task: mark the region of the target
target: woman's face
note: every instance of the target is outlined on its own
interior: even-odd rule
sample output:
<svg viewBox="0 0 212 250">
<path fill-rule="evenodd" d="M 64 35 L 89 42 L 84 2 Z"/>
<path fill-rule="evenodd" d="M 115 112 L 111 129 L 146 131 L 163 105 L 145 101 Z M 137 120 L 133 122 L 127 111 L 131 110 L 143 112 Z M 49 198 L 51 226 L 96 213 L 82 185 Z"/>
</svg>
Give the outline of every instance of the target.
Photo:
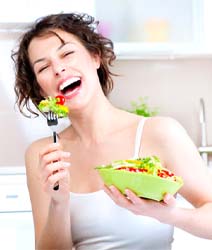
<svg viewBox="0 0 212 250">
<path fill-rule="evenodd" d="M 41 37 L 37 37 L 32 40 L 28 48 L 29 58 L 37 80 L 41 88 L 41 93 L 44 97 L 49 96 L 63 95 L 66 100 L 66 105 L 70 103 L 71 106 L 78 104 L 95 94 L 96 91 L 101 88 L 97 72 L 100 65 L 100 58 L 91 54 L 88 51 L 74 35 L 60 30 L 54 30 L 64 41 L 66 43 L 62 43 L 61 41 L 55 34 L 51 33 Z"/>
</svg>

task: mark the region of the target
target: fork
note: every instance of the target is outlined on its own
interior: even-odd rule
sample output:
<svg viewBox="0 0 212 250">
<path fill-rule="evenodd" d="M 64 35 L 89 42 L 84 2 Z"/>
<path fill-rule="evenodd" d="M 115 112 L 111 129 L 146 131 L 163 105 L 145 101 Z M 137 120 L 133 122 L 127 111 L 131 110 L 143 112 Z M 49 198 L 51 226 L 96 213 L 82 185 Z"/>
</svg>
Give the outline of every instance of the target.
<svg viewBox="0 0 212 250">
<path fill-rule="evenodd" d="M 47 120 L 48 127 L 49 125 L 52 128 L 53 132 L 53 142 L 56 143 L 57 141 L 56 125 L 58 124 L 58 118 L 56 114 L 54 113 L 55 112 L 49 111 L 46 116 Z M 57 190 L 59 190 L 59 184 L 57 181 L 54 185 L 53 189 L 56 191 Z"/>
</svg>

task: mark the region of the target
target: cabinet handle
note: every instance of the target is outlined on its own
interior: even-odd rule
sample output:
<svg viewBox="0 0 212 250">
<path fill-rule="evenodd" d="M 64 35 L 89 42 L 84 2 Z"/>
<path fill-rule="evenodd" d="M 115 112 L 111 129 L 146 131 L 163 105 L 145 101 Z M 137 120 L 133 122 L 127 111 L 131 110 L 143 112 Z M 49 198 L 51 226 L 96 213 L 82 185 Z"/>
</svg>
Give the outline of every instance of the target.
<svg viewBox="0 0 212 250">
<path fill-rule="evenodd" d="M 11 195 L 6 195 L 6 199 L 17 199 L 18 197 L 18 195 L 16 194 L 9 194 Z"/>
</svg>

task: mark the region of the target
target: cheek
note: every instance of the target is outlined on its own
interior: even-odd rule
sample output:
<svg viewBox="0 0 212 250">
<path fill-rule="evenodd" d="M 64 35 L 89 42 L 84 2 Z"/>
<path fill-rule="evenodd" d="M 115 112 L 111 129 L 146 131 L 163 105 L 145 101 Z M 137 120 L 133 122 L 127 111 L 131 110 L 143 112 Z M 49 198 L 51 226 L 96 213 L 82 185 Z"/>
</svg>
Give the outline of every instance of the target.
<svg viewBox="0 0 212 250">
<path fill-rule="evenodd" d="M 39 91 L 41 96 L 44 98 L 48 95 L 47 94 L 43 89 L 39 89 L 41 90 Z"/>
<path fill-rule="evenodd" d="M 36 78 L 37 82 L 41 89 L 45 89 L 45 83 L 44 85 L 45 82 L 43 78 L 38 76 Z"/>
<path fill-rule="evenodd" d="M 94 55 L 88 53 L 90 52 L 85 51 L 87 52 L 84 52 L 81 58 L 81 62 L 83 63 L 83 67 L 89 68 L 91 71 L 91 69 L 96 70 L 100 67 L 100 61 L 99 57 L 98 57 Z"/>
<path fill-rule="evenodd" d="M 50 95 L 51 90 L 52 86 L 51 82 L 52 82 L 49 77 L 42 76 L 38 76 L 36 79 L 38 83 L 38 84 L 40 87 L 40 91 L 41 95 L 45 97 L 45 96 Z"/>
</svg>

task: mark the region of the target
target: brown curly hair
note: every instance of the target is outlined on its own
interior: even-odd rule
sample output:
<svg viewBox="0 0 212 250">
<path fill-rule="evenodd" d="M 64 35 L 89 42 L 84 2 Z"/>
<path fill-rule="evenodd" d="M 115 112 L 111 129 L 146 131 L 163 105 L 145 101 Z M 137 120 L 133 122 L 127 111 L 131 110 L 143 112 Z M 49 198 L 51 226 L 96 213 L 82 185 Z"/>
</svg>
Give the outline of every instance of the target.
<svg viewBox="0 0 212 250">
<path fill-rule="evenodd" d="M 12 53 L 12 58 L 15 64 L 15 84 L 14 88 L 16 95 L 16 103 L 20 111 L 24 116 L 29 117 L 24 110 L 26 108 L 28 112 L 37 116 L 39 114 L 33 110 L 30 105 L 30 99 L 36 107 L 43 98 L 40 92 L 40 87 L 37 81 L 29 60 L 28 47 L 33 38 L 45 35 L 52 32 L 53 30 L 58 29 L 71 33 L 76 36 L 89 52 L 100 57 L 100 66 L 97 71 L 101 86 L 106 97 L 109 94 L 113 88 L 113 81 L 112 77 L 114 74 L 109 69 L 116 57 L 113 50 L 113 44 L 111 40 L 104 37 L 96 31 L 98 24 L 93 17 L 83 13 L 62 13 L 51 15 L 38 19 L 20 39 L 20 42 L 17 51 Z"/>
</svg>

